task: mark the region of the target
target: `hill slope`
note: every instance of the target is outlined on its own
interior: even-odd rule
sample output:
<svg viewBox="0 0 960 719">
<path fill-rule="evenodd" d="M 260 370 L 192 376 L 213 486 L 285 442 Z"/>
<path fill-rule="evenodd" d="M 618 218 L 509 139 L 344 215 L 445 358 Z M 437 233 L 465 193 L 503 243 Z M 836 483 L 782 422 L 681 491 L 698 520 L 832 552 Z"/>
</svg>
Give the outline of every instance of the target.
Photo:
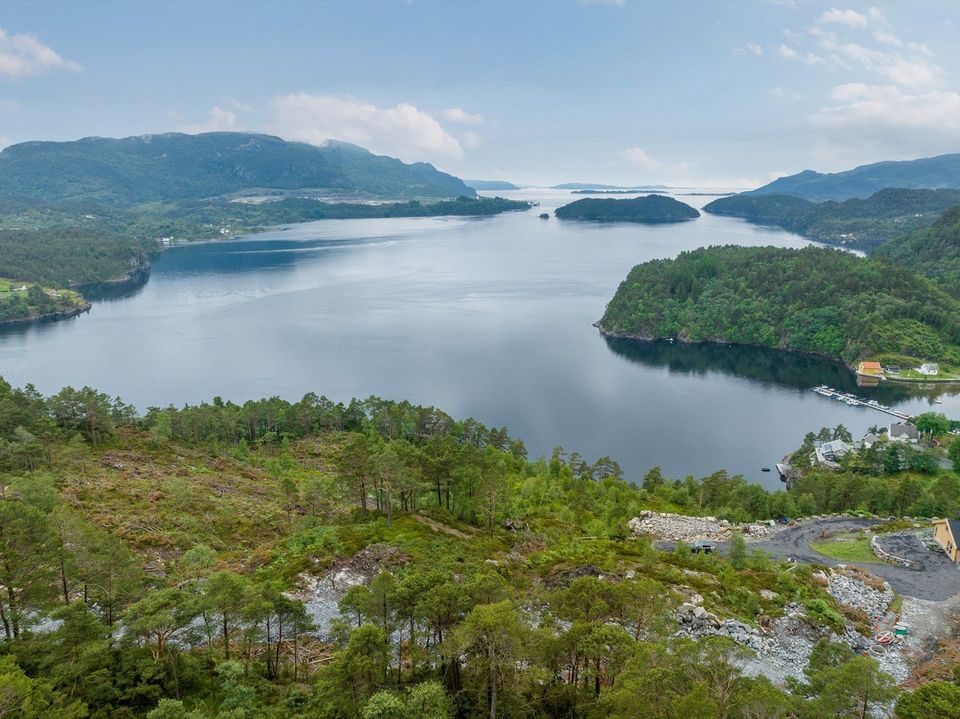
<svg viewBox="0 0 960 719">
<path fill-rule="evenodd" d="M 630 199 L 594 198 L 581 199 L 557 209 L 555 213 L 557 218 L 611 222 L 671 223 L 698 218 L 700 214 L 696 209 L 672 198 L 660 195 L 649 195 Z"/>
<path fill-rule="evenodd" d="M 705 206 L 704 211 L 717 215 L 739 217 L 755 223 L 777 225 L 820 242 L 854 247 L 869 250 L 886 241 L 915 229 L 933 224 L 944 210 L 960 204 L 960 190 L 946 189 L 933 190 L 883 189 L 865 199 L 849 199 L 843 202 L 829 201 L 817 203 L 792 195 L 744 193 L 715 200 Z"/>
<path fill-rule="evenodd" d="M 797 250 L 763 247 L 724 246 L 683 253 L 673 260 L 655 260 L 634 267 L 617 291 L 599 324 L 604 333 L 643 339 L 676 338 L 686 341 L 718 341 L 789 349 L 833 357 L 851 363 L 866 357 L 895 356 L 908 367 L 929 359 L 960 366 L 960 302 L 909 269 L 831 249 L 811 247 Z"/>
<path fill-rule="evenodd" d="M 916 270 L 932 278 L 951 294 L 960 295 L 960 207 L 955 207 L 948 211 L 931 227 L 917 230 L 903 237 L 890 240 L 878 247 L 874 254 L 878 257 L 883 257 Z"/>
<path fill-rule="evenodd" d="M 843 200 L 857 197 L 864 198 L 884 188 L 911 188 L 915 189 L 960 188 L 960 153 L 906 161 L 886 161 L 860 166 L 848 171 L 836 173 L 820 173 L 810 170 L 780 178 L 753 191 L 757 194 L 788 194 L 816 201 L 829 200 Z"/>
<path fill-rule="evenodd" d="M 193 135 L 174 133 L 123 138 L 89 138 L 68 142 L 27 142 L 9 146 L 0 153 L 0 193 L 47 201 L 86 200 L 120 204 L 197 199 L 254 190 L 322 189 L 375 197 L 474 197 L 476 193 L 457 178 L 439 171 L 427 163 L 406 164 L 394 158 L 375 155 L 360 147 L 335 141 L 322 147 L 285 141 L 275 136 L 249 133 L 222 132 Z"/>
</svg>

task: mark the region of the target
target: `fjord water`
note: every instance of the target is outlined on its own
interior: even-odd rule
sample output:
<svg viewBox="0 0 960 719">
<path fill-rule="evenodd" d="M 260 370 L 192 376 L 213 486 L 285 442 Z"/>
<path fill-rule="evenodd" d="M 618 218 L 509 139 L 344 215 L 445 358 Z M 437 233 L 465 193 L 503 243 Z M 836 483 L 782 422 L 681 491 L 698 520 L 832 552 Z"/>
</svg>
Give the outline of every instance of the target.
<svg viewBox="0 0 960 719">
<path fill-rule="evenodd" d="M 809 390 L 819 383 L 856 390 L 852 376 L 838 365 L 806 357 L 746 348 L 652 344 L 607 340 L 592 326 L 633 264 L 712 244 L 803 246 L 800 236 L 714 216 L 671 226 L 601 225 L 538 219 L 538 215 L 579 197 L 557 191 L 523 191 L 500 194 L 541 201 L 542 207 L 497 217 L 327 221 L 305 224 L 233 241 L 174 247 L 155 262 L 149 281 L 131 296 L 97 302 L 88 316 L 9 332 L 0 337 L 0 374 L 16 386 L 31 382 L 47 394 L 65 385 L 89 385 L 145 408 L 152 405 L 194 403 L 220 396 L 235 401 L 277 395 L 293 400 L 311 391 L 339 400 L 374 395 L 439 406 L 457 418 L 472 417 L 524 439 L 532 456 L 548 453 L 557 444 L 593 460 L 609 454 L 636 480 L 656 464 L 669 476 L 704 475 L 722 468 L 776 488 L 776 474 L 760 472 L 799 444 L 805 432 L 841 422 L 856 433 L 889 421 L 884 414 L 823 399 Z M 914 413 L 936 408 L 960 417 L 960 396 L 947 394 L 934 406 L 934 394 L 886 386 L 858 392 Z M 677 196 L 698 207 L 712 198 Z"/>
</svg>

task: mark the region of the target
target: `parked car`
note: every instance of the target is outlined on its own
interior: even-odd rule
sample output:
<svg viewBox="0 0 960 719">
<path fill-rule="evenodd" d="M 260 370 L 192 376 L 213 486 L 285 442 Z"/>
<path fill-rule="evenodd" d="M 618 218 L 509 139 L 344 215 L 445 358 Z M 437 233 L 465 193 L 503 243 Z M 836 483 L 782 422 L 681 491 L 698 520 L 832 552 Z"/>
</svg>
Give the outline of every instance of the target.
<svg viewBox="0 0 960 719">
<path fill-rule="evenodd" d="M 696 540 L 691 545 L 691 551 L 695 553 L 713 553 L 716 548 L 714 543 L 706 540 Z"/>
</svg>

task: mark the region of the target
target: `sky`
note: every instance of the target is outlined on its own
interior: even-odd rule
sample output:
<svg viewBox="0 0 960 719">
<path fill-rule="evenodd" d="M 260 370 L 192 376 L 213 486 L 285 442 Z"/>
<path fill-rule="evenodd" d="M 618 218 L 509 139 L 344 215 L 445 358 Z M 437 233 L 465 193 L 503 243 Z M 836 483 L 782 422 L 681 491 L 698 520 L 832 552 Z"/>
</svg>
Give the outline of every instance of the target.
<svg viewBox="0 0 960 719">
<path fill-rule="evenodd" d="M 749 187 L 801 170 L 838 171 L 869 162 L 960 152 L 960 2 L 809 2 L 785 0 L 746 2 L 661 2 L 634 0 L 454 1 L 399 0 L 338 2 L 54 2 L 5 0 L 0 6 L 0 146 L 31 140 L 223 130 L 260 131 L 321 145 L 328 138 L 344 140 L 409 161 L 426 161 L 461 177 L 541 185 L 567 181 Z"/>
</svg>

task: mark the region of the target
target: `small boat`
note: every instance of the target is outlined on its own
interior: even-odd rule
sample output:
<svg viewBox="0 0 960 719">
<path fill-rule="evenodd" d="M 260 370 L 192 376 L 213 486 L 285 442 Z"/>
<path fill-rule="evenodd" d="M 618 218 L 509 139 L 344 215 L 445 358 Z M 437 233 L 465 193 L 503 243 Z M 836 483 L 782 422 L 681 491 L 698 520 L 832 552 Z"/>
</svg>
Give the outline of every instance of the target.
<svg viewBox="0 0 960 719">
<path fill-rule="evenodd" d="M 934 403 L 937 404 L 942 404 L 942 400 L 938 399 L 935 399 Z"/>
<path fill-rule="evenodd" d="M 763 472 L 770 472 L 772 468 L 768 467 L 762 467 L 761 470 Z"/>
</svg>

